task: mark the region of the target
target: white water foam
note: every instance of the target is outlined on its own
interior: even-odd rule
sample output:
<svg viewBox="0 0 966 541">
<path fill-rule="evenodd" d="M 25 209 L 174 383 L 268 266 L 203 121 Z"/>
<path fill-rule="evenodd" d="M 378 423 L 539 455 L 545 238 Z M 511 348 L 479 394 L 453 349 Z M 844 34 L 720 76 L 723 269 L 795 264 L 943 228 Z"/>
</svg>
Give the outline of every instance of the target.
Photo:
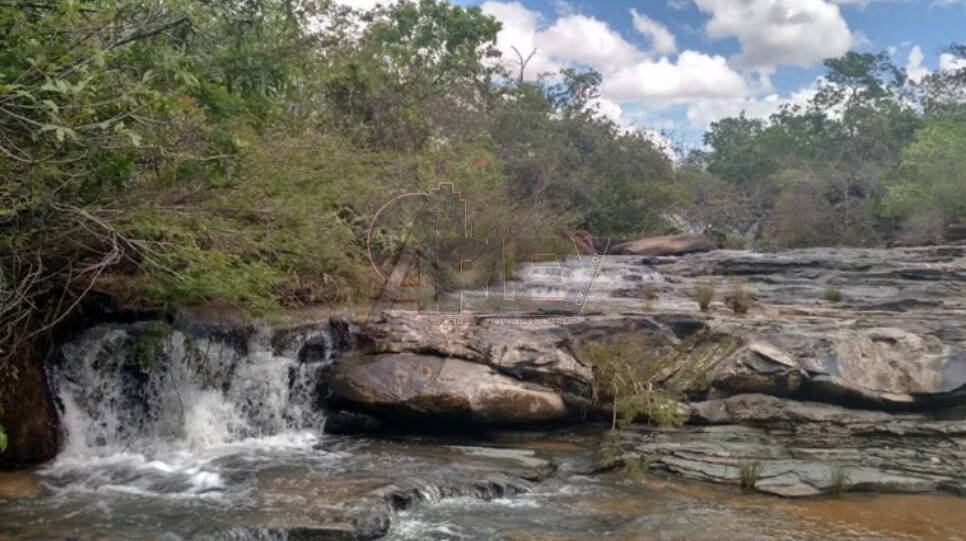
<svg viewBox="0 0 966 541">
<path fill-rule="evenodd" d="M 226 484 L 221 467 L 228 457 L 236 461 L 257 458 L 261 452 L 310 449 L 319 442 L 324 416 L 320 408 L 317 385 L 326 362 L 300 363 L 290 350 L 276 356 L 267 329 L 249 338 L 244 354 L 219 341 L 188 338 L 178 330 L 156 331 L 142 325 L 94 327 L 63 348 L 63 362 L 51 371 L 51 381 L 60 404 L 66 439 L 63 451 L 43 473 L 51 478 L 56 489 L 86 491 L 113 491 L 139 495 L 182 497 L 218 497 Z"/>
</svg>

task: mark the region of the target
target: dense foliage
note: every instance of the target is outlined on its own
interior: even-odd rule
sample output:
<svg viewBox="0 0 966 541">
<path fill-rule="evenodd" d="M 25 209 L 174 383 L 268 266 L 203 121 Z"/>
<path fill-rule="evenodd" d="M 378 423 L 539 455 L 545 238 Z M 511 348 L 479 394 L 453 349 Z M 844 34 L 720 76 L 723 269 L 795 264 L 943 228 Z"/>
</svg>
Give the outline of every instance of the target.
<svg viewBox="0 0 966 541">
<path fill-rule="evenodd" d="M 695 212 L 701 226 L 758 233 L 762 242 L 778 247 L 821 245 L 879 245 L 896 242 L 919 243 L 940 241 L 943 226 L 966 216 L 966 188 L 964 142 L 966 123 L 966 68 L 934 72 L 916 84 L 884 54 L 851 53 L 825 62 L 826 72 L 821 88 L 805 106 L 789 106 L 765 121 L 741 116 L 714 122 L 705 136 L 706 150 L 695 151 L 686 162 L 692 176 L 705 172 L 714 176 L 701 181 L 702 190 L 716 194 L 707 207 Z M 954 44 L 949 53 L 963 58 L 966 49 Z"/>
<path fill-rule="evenodd" d="M 828 61 L 827 83 L 806 108 L 788 108 L 766 121 L 740 117 L 715 122 L 706 135 L 706 148 L 673 159 L 644 133 L 620 128 L 593 109 L 601 76 L 571 69 L 530 81 L 502 64 L 494 47 L 499 24 L 476 8 L 461 8 L 440 0 L 411 0 L 361 13 L 324 0 L 13 0 L 0 3 L 0 355 L 29 354 L 36 341 L 94 293 L 130 309 L 220 301 L 254 311 L 327 302 L 365 301 L 375 284 L 364 257 L 369 220 L 382 204 L 401 193 L 428 190 L 442 181 L 455 182 L 471 204 L 470 221 L 477 224 L 540 223 L 546 231 L 584 229 L 599 235 L 629 236 L 683 229 L 715 229 L 739 238 L 747 232 L 775 245 L 884 243 L 909 234 L 927 240 L 946 222 L 963 216 L 966 71 L 939 72 L 912 86 L 884 55 L 852 54 Z M 378 236 L 378 247 L 391 252 L 402 238 Z"/>
</svg>

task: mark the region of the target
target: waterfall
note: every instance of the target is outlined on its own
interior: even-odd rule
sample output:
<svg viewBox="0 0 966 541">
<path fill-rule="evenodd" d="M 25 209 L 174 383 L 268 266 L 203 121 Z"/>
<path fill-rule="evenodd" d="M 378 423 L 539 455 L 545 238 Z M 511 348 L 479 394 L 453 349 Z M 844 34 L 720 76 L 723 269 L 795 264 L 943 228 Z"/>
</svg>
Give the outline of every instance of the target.
<svg viewBox="0 0 966 541">
<path fill-rule="evenodd" d="M 215 493 L 223 485 L 217 468 L 206 467 L 228 454 L 273 447 L 309 447 L 319 439 L 323 425 L 324 371 L 337 352 L 331 325 L 317 325 L 299 333 L 281 335 L 264 326 L 236 333 L 189 333 L 156 321 L 123 325 L 102 325 L 89 329 L 62 347 L 60 358 L 49 367 L 49 376 L 61 413 L 66 442 L 63 451 L 47 470 L 55 476 L 76 477 L 78 471 L 97 471 L 80 484 L 89 488 L 109 487 L 156 493 Z M 112 467 L 92 470 L 93 463 Z"/>
</svg>

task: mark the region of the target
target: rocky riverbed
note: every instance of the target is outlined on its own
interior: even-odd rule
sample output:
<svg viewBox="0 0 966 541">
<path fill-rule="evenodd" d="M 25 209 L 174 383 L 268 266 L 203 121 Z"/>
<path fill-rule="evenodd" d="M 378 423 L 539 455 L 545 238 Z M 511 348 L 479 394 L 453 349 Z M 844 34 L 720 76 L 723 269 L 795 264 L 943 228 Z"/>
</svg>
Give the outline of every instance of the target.
<svg viewBox="0 0 966 541">
<path fill-rule="evenodd" d="M 951 246 L 881 250 L 815 249 L 773 253 L 717 251 L 679 256 L 607 256 L 581 315 L 549 318 L 540 312 L 438 318 L 400 312 L 378 322 L 378 332 L 364 332 L 359 316 L 325 316 L 279 326 L 206 317 L 186 312 L 165 320 L 99 324 L 72 337 L 47 364 L 51 401 L 57 405 L 62 444 L 58 458 L 13 485 L 0 483 L 0 498 L 24 498 L 0 512 L 0 524 L 16 538 L 125 537 L 126 528 L 141 528 L 144 537 L 457 539 L 462 538 L 583 539 L 602 528 L 618 536 L 647 538 L 651 527 L 667 538 L 700 538 L 696 525 L 745 537 L 823 538 L 832 535 L 893 535 L 871 524 L 825 527 L 732 499 L 739 488 L 792 498 L 870 492 L 962 495 L 966 488 L 966 247 Z M 660 428 L 645 417 L 604 439 L 611 412 L 586 346 L 609 341 L 637 349 L 622 355 L 666 362 L 651 383 L 656 388 L 688 376 L 674 406 L 687 422 L 683 428 Z M 693 295 L 699 284 L 713 284 L 715 298 L 706 312 L 699 311 Z M 695 480 L 724 486 L 705 500 L 686 495 Z M 747 313 L 735 314 L 726 298 L 739 293 L 751 299 Z M 931 495 L 907 498 L 939 498 L 948 511 L 966 500 Z M 925 526 L 948 534 L 943 513 Z M 674 514 L 698 511 L 702 518 L 681 522 Z M 540 521 L 517 509 L 538 506 Z"/>
</svg>

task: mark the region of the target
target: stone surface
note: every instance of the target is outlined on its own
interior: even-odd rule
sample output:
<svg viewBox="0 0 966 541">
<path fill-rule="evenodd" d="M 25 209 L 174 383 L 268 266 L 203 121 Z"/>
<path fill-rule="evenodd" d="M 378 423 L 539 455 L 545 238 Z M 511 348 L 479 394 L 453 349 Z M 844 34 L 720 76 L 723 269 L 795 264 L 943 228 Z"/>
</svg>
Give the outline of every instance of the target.
<svg viewBox="0 0 966 541">
<path fill-rule="evenodd" d="M 0 380 L 0 423 L 4 427 L 7 438 L 7 448 L 0 455 L 0 468 L 33 464 L 52 459 L 58 451 L 60 439 L 58 424 L 59 420 L 42 362 L 34 358 L 14 356 L 8 360 L 7 366 L 3 368 L 3 376 Z"/>
<path fill-rule="evenodd" d="M 944 491 L 961 494 L 966 486 L 966 421 L 937 419 L 929 416 L 849 409 L 820 403 L 801 402 L 762 395 L 738 395 L 727 399 L 691 404 L 692 421 L 715 424 L 711 426 L 693 426 L 680 430 L 647 430 L 624 434 L 624 460 L 646 460 L 652 468 L 667 471 L 688 478 L 726 484 L 739 484 L 743 472 L 754 471 L 756 491 L 788 497 L 803 497 L 845 491 L 914 492 Z"/>
<path fill-rule="evenodd" d="M 569 414 L 561 396 L 552 389 L 535 384 L 529 384 L 501 374 L 488 366 L 459 359 L 407 353 L 395 353 L 342 358 L 334 364 L 331 389 L 336 399 L 363 409 L 392 422 L 415 426 L 426 421 L 445 423 L 469 422 L 483 424 L 539 423 L 561 420 Z"/>
<path fill-rule="evenodd" d="M 613 247 L 612 254 L 619 255 L 657 256 L 680 255 L 690 253 L 708 251 L 714 249 L 714 245 L 702 234 L 681 234 L 648 238 L 622 243 Z"/>
<path fill-rule="evenodd" d="M 27 471 L 15 471 L 11 472 L 0 472 L 0 500 L 15 500 L 34 499 L 42 497 L 47 494 L 47 491 L 41 483 L 41 479 L 31 472 Z"/>
<path fill-rule="evenodd" d="M 454 358 L 487 365 L 504 374 L 520 379 L 579 394 L 587 390 L 593 378 L 592 370 L 574 357 L 570 347 L 571 336 L 562 329 L 546 329 L 536 330 L 501 324 L 491 320 L 474 318 L 454 318 L 423 316 L 413 313 L 397 313 L 370 325 L 361 339 L 360 352 L 371 354 L 414 353 Z"/>
<path fill-rule="evenodd" d="M 953 344 L 945 344 L 936 336 L 915 334 L 898 328 L 878 327 L 869 329 L 837 329 L 818 334 L 805 332 L 756 333 L 747 337 L 748 343 L 730 356 L 718 362 L 708 375 L 710 385 L 732 394 L 755 392 L 849 404 L 896 409 L 956 403 L 964 398 L 963 388 L 966 383 L 966 352 Z"/>
</svg>

